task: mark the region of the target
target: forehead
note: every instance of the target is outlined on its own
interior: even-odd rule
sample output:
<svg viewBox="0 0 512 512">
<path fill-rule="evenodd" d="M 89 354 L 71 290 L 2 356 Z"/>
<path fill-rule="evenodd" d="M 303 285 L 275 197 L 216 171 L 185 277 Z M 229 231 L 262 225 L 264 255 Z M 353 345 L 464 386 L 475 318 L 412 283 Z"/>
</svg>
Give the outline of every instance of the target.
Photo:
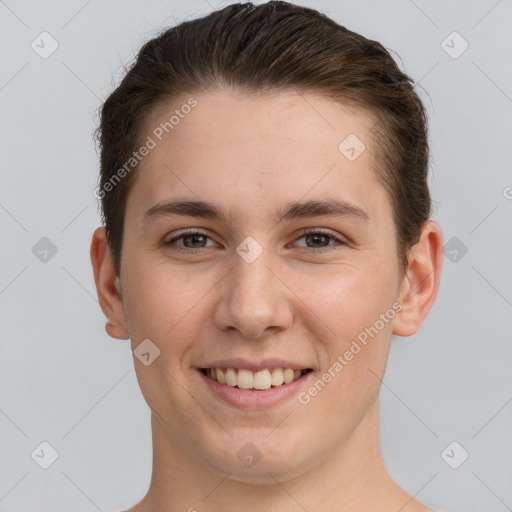
<svg viewBox="0 0 512 512">
<path fill-rule="evenodd" d="M 213 92 L 183 96 L 169 104 L 163 104 L 147 118 L 142 139 L 151 138 L 154 146 L 139 165 L 134 186 L 130 196 L 134 196 L 140 208 L 147 208 L 174 195 L 210 201 L 232 201 L 242 208 L 252 202 L 264 207 L 301 198 L 310 193 L 317 196 L 339 190 L 341 196 L 349 195 L 356 204 L 380 187 L 375 178 L 371 158 L 373 142 L 370 136 L 373 119 L 367 112 L 312 93 L 289 91 L 265 96 L 243 95 L 226 89 Z"/>
<path fill-rule="evenodd" d="M 283 91 L 265 95 L 243 94 L 226 89 L 216 91 L 195 95 L 184 95 L 170 103 L 161 103 L 146 119 L 144 131 L 155 138 L 160 150 L 166 147 L 165 142 L 174 142 L 174 146 L 188 148 L 192 145 L 212 149 L 218 146 L 223 148 L 230 147 L 235 154 L 254 149 L 259 145 L 262 151 L 272 150 L 277 153 L 296 153 L 298 145 L 302 149 L 301 153 L 327 150 L 337 157 L 339 150 L 338 145 L 350 133 L 370 144 L 369 132 L 374 122 L 373 116 L 367 111 L 311 92 L 297 91 Z"/>
</svg>

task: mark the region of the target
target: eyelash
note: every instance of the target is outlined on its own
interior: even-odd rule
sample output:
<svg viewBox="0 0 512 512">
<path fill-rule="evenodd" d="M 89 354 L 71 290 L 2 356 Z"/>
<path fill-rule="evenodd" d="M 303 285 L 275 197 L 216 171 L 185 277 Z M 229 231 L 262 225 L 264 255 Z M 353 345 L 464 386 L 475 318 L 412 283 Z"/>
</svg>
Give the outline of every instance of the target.
<svg viewBox="0 0 512 512">
<path fill-rule="evenodd" d="M 321 248 L 314 248 L 302 247 L 301 249 L 309 252 L 318 253 L 324 253 L 339 250 L 340 246 L 347 245 L 347 242 L 336 237 L 326 230 L 317 228 L 315 229 L 311 229 L 303 230 L 300 235 L 295 241 L 300 239 L 307 235 L 315 234 L 324 235 L 338 243 L 338 245 Z M 212 239 L 205 233 L 194 229 L 190 229 L 182 232 L 168 241 L 163 243 L 174 251 L 189 254 L 193 254 L 206 249 L 208 247 L 196 248 L 184 248 L 177 246 L 172 247 L 172 244 L 178 240 L 190 235 L 199 235 Z"/>
</svg>

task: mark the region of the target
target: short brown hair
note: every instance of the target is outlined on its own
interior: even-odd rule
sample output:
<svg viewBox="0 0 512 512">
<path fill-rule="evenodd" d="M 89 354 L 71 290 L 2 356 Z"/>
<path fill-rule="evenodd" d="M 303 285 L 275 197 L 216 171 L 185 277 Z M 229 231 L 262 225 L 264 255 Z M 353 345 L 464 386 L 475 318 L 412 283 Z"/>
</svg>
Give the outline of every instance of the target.
<svg viewBox="0 0 512 512">
<path fill-rule="evenodd" d="M 232 4 L 198 19 L 186 21 L 166 30 L 143 45 L 136 59 L 117 88 L 109 96 L 100 109 L 100 123 L 96 131 L 101 152 L 99 185 L 103 222 L 107 232 L 116 274 L 120 276 L 124 218 L 128 193 L 133 185 L 135 171 L 128 173 L 112 187 L 112 178 L 127 161 L 146 135 L 144 129 L 149 113 L 181 95 L 211 91 L 223 86 L 245 94 L 261 94 L 291 90 L 318 92 L 341 102 L 358 106 L 370 112 L 377 121 L 372 131 L 375 140 L 374 169 L 378 178 L 388 191 L 392 203 L 398 256 L 402 271 L 406 270 L 408 250 L 419 240 L 422 224 L 430 218 L 431 202 L 427 179 L 429 158 L 426 114 L 422 103 L 414 89 L 412 79 L 402 72 L 386 49 L 379 43 L 349 30 L 316 10 L 281 1 L 270 1 L 257 6 L 249 2 Z"/>
</svg>

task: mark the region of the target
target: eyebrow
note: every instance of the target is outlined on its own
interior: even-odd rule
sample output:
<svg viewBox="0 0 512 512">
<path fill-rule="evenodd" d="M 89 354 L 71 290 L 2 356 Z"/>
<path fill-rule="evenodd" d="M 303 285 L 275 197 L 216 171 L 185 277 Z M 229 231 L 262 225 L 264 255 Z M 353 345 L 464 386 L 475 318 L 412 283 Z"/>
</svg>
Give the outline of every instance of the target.
<svg viewBox="0 0 512 512">
<path fill-rule="evenodd" d="M 290 220 L 321 216 L 351 217 L 367 222 L 371 219 L 369 215 L 360 207 L 344 200 L 333 199 L 314 200 L 290 203 L 283 208 L 276 210 L 275 215 L 280 220 Z M 147 210 L 144 215 L 144 221 L 150 221 L 158 218 L 176 215 L 202 218 L 226 222 L 232 219 L 232 215 L 221 206 L 210 202 L 185 200 L 166 200 L 156 204 Z"/>
</svg>

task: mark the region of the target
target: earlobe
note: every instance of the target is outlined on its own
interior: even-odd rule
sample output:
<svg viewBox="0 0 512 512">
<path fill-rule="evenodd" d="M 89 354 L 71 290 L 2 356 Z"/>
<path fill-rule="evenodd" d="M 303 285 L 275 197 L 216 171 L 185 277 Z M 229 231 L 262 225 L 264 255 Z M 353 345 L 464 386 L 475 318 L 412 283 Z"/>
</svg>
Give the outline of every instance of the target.
<svg viewBox="0 0 512 512">
<path fill-rule="evenodd" d="M 441 229 L 438 224 L 430 220 L 423 224 L 419 242 L 410 249 L 408 267 L 402 283 L 399 300 L 403 307 L 396 319 L 393 326 L 393 334 L 400 336 L 410 336 L 418 331 L 431 308 L 436 298 L 439 287 L 443 256 L 442 251 L 443 242 Z"/>
<path fill-rule="evenodd" d="M 125 328 L 120 327 L 119 323 L 115 323 L 108 320 L 105 325 L 105 330 L 109 336 L 116 339 L 120 339 L 125 340 L 129 338 L 129 336 Z"/>
<path fill-rule="evenodd" d="M 105 327 L 106 332 L 112 337 L 118 339 L 128 339 L 129 335 L 126 323 L 120 283 L 118 277 L 116 276 L 108 245 L 107 237 L 105 228 L 97 228 L 93 234 L 90 251 L 91 262 L 93 267 L 94 278 L 99 301 L 101 308 L 107 319 Z"/>
</svg>

